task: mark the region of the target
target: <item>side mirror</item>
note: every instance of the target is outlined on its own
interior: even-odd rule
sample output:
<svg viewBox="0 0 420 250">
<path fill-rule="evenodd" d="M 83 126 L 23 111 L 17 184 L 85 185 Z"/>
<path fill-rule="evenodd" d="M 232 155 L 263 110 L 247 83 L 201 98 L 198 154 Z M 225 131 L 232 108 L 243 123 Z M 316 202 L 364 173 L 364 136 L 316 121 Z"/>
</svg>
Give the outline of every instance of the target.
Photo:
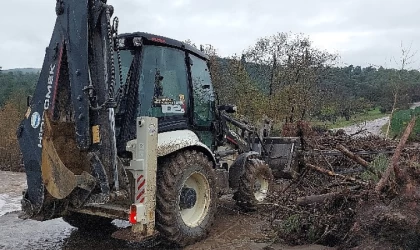
<svg viewBox="0 0 420 250">
<path fill-rule="evenodd" d="M 228 104 L 229 105 L 222 105 L 218 106 L 218 110 L 221 111 L 225 111 L 227 113 L 233 113 L 237 112 L 237 107 L 236 105 L 232 105 Z"/>
</svg>

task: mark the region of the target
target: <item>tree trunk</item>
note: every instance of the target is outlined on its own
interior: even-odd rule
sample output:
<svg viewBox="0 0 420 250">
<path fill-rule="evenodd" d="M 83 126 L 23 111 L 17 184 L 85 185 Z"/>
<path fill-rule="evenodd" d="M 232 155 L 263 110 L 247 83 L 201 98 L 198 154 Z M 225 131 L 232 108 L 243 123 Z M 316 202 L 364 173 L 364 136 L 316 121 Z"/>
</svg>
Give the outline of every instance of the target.
<svg viewBox="0 0 420 250">
<path fill-rule="evenodd" d="M 377 184 L 375 188 L 376 192 L 381 192 L 384 188 L 388 182 L 388 180 L 393 170 L 395 174 L 398 179 L 400 173 L 398 168 L 398 164 L 401 153 L 415 124 L 416 120 L 416 116 L 414 115 L 409 123 L 406 128 L 395 151 L 387 168 L 379 182 Z"/>
<path fill-rule="evenodd" d="M 396 108 L 397 98 L 397 92 L 398 94 L 397 90 L 394 94 L 394 100 L 393 105 L 389 119 L 389 121 L 387 127 L 385 138 L 388 139 L 389 135 L 389 134 L 392 118 Z"/>
<path fill-rule="evenodd" d="M 357 163 L 361 165 L 366 169 L 372 173 L 374 173 L 374 170 L 369 166 L 369 162 L 366 161 L 359 156 L 354 154 L 342 145 L 340 144 L 338 144 L 337 147 L 338 150 L 351 159 Z"/>
<path fill-rule="evenodd" d="M 277 65 L 277 61 L 275 53 L 273 55 L 273 64 L 271 73 L 269 89 L 269 96 L 272 96 L 274 91 L 273 92 L 274 78 L 275 72 Z"/>
<path fill-rule="evenodd" d="M 297 199 L 297 204 L 301 206 L 304 206 L 316 203 L 321 203 L 325 202 L 325 200 L 329 199 L 333 199 L 337 197 L 342 196 L 342 194 L 337 192 L 333 192 L 335 193 L 330 193 L 319 195 L 314 195 L 310 196 L 300 197 Z"/>
</svg>

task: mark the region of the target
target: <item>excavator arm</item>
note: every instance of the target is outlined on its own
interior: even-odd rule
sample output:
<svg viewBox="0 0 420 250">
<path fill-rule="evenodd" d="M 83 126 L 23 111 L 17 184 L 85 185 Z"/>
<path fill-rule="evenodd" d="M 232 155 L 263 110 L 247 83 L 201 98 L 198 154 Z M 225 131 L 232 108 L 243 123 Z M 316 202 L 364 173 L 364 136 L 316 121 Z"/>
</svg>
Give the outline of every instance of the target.
<svg viewBox="0 0 420 250">
<path fill-rule="evenodd" d="M 39 80 L 25 116 L 18 129 L 17 134 L 26 171 L 28 188 L 23 200 L 23 209 L 32 215 L 39 214 L 48 202 L 48 197 L 52 196 L 56 199 L 64 199 L 79 185 L 90 191 L 98 180 L 103 192 L 108 192 L 112 183 L 117 183 L 115 134 L 114 121 L 114 75 L 115 69 L 113 60 L 114 36 L 110 19 L 113 13 L 113 7 L 106 4 L 106 0 L 57 0 L 55 11 L 57 15 L 55 26 L 50 43 L 46 50 L 45 57 Z"/>
</svg>

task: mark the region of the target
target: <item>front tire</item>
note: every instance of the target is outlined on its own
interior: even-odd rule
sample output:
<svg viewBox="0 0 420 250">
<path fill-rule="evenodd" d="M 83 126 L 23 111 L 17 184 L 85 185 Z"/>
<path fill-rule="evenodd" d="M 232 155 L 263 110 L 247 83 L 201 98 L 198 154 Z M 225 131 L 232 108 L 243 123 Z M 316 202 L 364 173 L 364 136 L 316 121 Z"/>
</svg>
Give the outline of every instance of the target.
<svg viewBox="0 0 420 250">
<path fill-rule="evenodd" d="M 160 161 L 158 166 L 157 177 L 156 216 L 156 226 L 158 230 L 169 242 L 174 243 L 180 246 L 185 246 L 201 240 L 206 236 L 214 220 L 214 216 L 217 208 L 216 183 L 215 175 L 212 162 L 203 153 L 192 150 L 187 150 L 176 153 Z"/>
<path fill-rule="evenodd" d="M 251 158 L 252 159 L 247 159 L 244 168 L 245 168 L 242 174 L 239 179 L 238 188 L 234 194 L 233 199 L 236 200 L 236 204 L 240 207 L 246 211 L 256 211 L 258 203 L 265 201 L 270 190 L 272 185 L 272 181 L 274 178 L 271 170 L 269 166 L 263 161 L 259 159 Z"/>
</svg>

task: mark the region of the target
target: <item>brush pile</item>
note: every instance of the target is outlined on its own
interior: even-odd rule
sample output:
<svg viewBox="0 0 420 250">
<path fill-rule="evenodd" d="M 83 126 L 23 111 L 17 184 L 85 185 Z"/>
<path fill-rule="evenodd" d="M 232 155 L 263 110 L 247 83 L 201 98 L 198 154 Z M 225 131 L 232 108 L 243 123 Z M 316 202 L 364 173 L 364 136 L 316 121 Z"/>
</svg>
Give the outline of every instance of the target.
<svg viewBox="0 0 420 250">
<path fill-rule="evenodd" d="M 385 139 L 375 136 L 361 137 L 337 133 L 328 132 L 319 134 L 305 133 L 302 138 L 305 158 L 304 163 L 300 167 L 298 177 L 292 180 L 277 180 L 279 187 L 272 198 L 277 208 L 273 215 L 273 225 L 281 242 L 294 245 L 309 244 L 314 243 L 346 249 L 420 249 L 420 152 L 413 143 L 405 146 L 410 130 L 410 123 L 400 142 Z"/>
</svg>

